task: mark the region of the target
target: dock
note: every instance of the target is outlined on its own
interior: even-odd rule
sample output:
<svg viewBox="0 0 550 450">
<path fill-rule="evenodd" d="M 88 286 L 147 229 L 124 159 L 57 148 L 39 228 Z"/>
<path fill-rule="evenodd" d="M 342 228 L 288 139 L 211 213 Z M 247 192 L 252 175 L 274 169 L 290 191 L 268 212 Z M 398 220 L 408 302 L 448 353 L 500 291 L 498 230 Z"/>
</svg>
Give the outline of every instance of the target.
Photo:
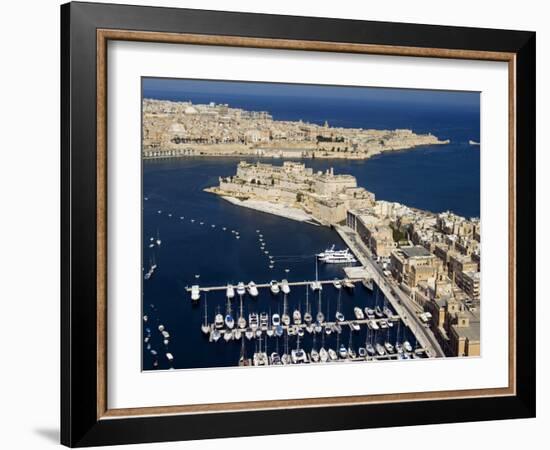
<svg viewBox="0 0 550 450">
<path fill-rule="evenodd" d="M 426 349 L 422 348 L 419 348 L 408 354 L 408 358 L 405 358 L 396 352 L 396 353 L 381 355 L 368 355 L 364 357 L 359 356 L 342 358 L 339 355 L 337 360 L 317 361 L 312 360 L 310 354 L 306 353 L 306 360 L 298 363 L 282 364 L 283 363 L 275 364 L 271 362 L 269 357 L 267 357 L 267 364 L 255 365 L 253 362 L 253 358 L 247 358 L 245 364 L 241 360 L 239 365 L 243 366 L 262 367 L 292 365 L 315 364 L 331 364 L 352 363 L 365 362 L 388 361 L 401 361 L 418 359 L 422 359 L 426 357 Z"/>
<path fill-rule="evenodd" d="M 317 283 L 323 285 L 333 284 L 336 281 L 344 282 L 344 279 L 334 279 L 330 280 L 325 280 L 313 281 L 315 280 L 307 281 L 302 281 L 288 282 L 288 286 L 292 287 L 303 286 L 308 286 L 313 283 Z M 227 289 L 227 284 L 222 286 L 202 287 L 199 286 L 199 291 L 204 292 L 222 291 Z M 263 288 L 269 288 L 271 284 L 267 283 L 263 283 L 259 284 L 255 284 L 258 289 Z M 351 279 L 353 278 L 348 278 L 353 284 L 362 280 L 359 278 Z M 192 287 L 187 287 L 185 288 L 187 292 L 191 292 Z M 232 288 L 236 288 L 236 284 L 234 284 Z M 342 289 L 346 288 L 342 285 Z M 278 283 L 280 284 L 280 280 Z"/>
</svg>

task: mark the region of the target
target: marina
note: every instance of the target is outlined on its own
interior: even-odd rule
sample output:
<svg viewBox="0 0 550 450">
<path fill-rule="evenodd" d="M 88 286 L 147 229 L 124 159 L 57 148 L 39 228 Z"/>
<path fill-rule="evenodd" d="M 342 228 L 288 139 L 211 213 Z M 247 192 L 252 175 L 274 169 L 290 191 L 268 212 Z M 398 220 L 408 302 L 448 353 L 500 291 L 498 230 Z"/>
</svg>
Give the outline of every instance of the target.
<svg viewBox="0 0 550 450">
<path fill-rule="evenodd" d="M 382 360 L 404 360 L 440 356 L 438 345 L 429 339 L 417 310 L 386 280 L 375 260 L 363 257 L 364 250 L 336 216 L 332 228 L 314 219 L 321 213 L 306 208 L 295 209 L 259 199 L 216 196 L 206 190 L 235 175 L 235 167 L 241 162 L 283 165 L 271 157 L 185 155 L 179 158 L 156 158 L 143 160 L 142 311 L 142 370 L 156 370 L 373 361 Z M 381 117 L 378 112 L 360 120 L 356 110 L 345 111 L 330 104 L 343 127 L 377 126 L 383 129 L 411 128 L 450 140 L 449 144 L 435 148 L 419 146 L 412 151 L 396 151 L 361 160 L 307 158 L 307 166 L 315 173 L 329 174 L 318 178 L 319 184 L 331 174 L 348 174 L 356 178 L 358 186 L 375 193 L 377 198 L 431 211 L 452 211 L 471 217 L 479 215 L 479 174 L 470 168 L 479 166 L 479 152 L 472 152 L 469 138 L 479 142 L 478 121 L 466 117 L 450 117 L 447 111 L 416 118 L 414 123 L 398 113 Z M 324 120 L 316 103 L 299 116 L 291 117 L 293 111 L 285 109 L 287 100 L 279 104 L 270 100 L 270 107 L 279 119 L 298 120 L 302 118 L 322 125 Z M 248 101 L 239 105 L 249 111 L 265 109 Z M 243 99 L 227 98 L 225 102 L 235 104 Z M 448 123 L 462 124 L 454 130 L 447 128 Z M 437 193 L 429 188 L 438 185 Z"/>
</svg>

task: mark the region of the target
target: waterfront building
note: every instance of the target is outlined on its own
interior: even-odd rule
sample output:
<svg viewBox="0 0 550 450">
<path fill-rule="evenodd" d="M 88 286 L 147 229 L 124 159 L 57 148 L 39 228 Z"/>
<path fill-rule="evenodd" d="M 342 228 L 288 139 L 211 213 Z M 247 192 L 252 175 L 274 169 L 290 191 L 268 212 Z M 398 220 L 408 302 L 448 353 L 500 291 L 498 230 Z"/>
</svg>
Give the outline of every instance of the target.
<svg viewBox="0 0 550 450">
<path fill-rule="evenodd" d="M 148 158 L 152 149 L 160 149 L 166 157 L 192 155 L 199 156 L 251 155 L 291 158 L 303 157 L 365 159 L 383 152 L 405 149 L 425 145 L 437 145 L 449 143 L 429 134 L 417 134 L 410 130 L 368 130 L 356 128 L 329 127 L 327 123 L 323 126 L 308 122 L 276 120 L 266 111 L 249 111 L 211 102 L 207 104 L 149 99 L 143 99 L 143 156 Z M 192 145 L 192 153 L 180 153 L 178 147 Z"/>
<path fill-rule="evenodd" d="M 414 288 L 421 281 L 427 281 L 434 280 L 437 274 L 438 268 L 435 256 L 421 246 L 409 246 L 407 247 L 401 247 L 396 249 L 391 252 L 391 267 L 393 276 L 397 281 L 406 285 L 410 288 Z"/>
<path fill-rule="evenodd" d="M 474 271 L 465 271 L 463 272 L 458 272 L 455 278 L 457 286 L 461 288 L 464 292 L 474 300 L 480 300 L 480 272 Z"/>
</svg>

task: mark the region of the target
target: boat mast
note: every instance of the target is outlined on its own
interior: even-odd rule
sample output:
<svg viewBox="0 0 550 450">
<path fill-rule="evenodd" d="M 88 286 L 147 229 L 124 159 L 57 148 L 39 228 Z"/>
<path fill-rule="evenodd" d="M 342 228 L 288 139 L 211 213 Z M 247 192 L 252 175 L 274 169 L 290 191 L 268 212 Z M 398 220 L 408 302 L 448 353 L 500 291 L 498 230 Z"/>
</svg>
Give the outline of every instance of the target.
<svg viewBox="0 0 550 450">
<path fill-rule="evenodd" d="M 205 291 L 205 310 L 204 321 L 204 325 L 207 326 L 207 291 Z"/>
</svg>

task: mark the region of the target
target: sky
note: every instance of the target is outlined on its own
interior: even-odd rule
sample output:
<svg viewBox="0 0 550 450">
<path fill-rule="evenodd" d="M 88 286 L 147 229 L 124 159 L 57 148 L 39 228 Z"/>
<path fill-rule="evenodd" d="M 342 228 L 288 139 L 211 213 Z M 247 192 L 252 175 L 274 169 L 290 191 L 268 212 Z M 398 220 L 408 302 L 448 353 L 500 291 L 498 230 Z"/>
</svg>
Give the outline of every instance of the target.
<svg viewBox="0 0 550 450">
<path fill-rule="evenodd" d="M 230 95 L 235 96 L 288 97 L 298 102 L 301 97 L 305 100 L 315 98 L 321 100 L 340 99 L 345 100 L 395 103 L 428 104 L 432 105 L 451 104 L 455 107 L 475 108 L 479 109 L 480 96 L 478 92 L 440 91 L 434 90 L 358 87 L 276 83 L 251 82 L 243 81 L 222 81 L 183 79 L 149 78 L 143 77 L 142 82 L 144 98 L 155 98 L 164 99 L 169 98 L 183 100 L 190 94 L 201 93 L 202 98 L 211 97 L 214 102 L 217 97 Z"/>
</svg>

